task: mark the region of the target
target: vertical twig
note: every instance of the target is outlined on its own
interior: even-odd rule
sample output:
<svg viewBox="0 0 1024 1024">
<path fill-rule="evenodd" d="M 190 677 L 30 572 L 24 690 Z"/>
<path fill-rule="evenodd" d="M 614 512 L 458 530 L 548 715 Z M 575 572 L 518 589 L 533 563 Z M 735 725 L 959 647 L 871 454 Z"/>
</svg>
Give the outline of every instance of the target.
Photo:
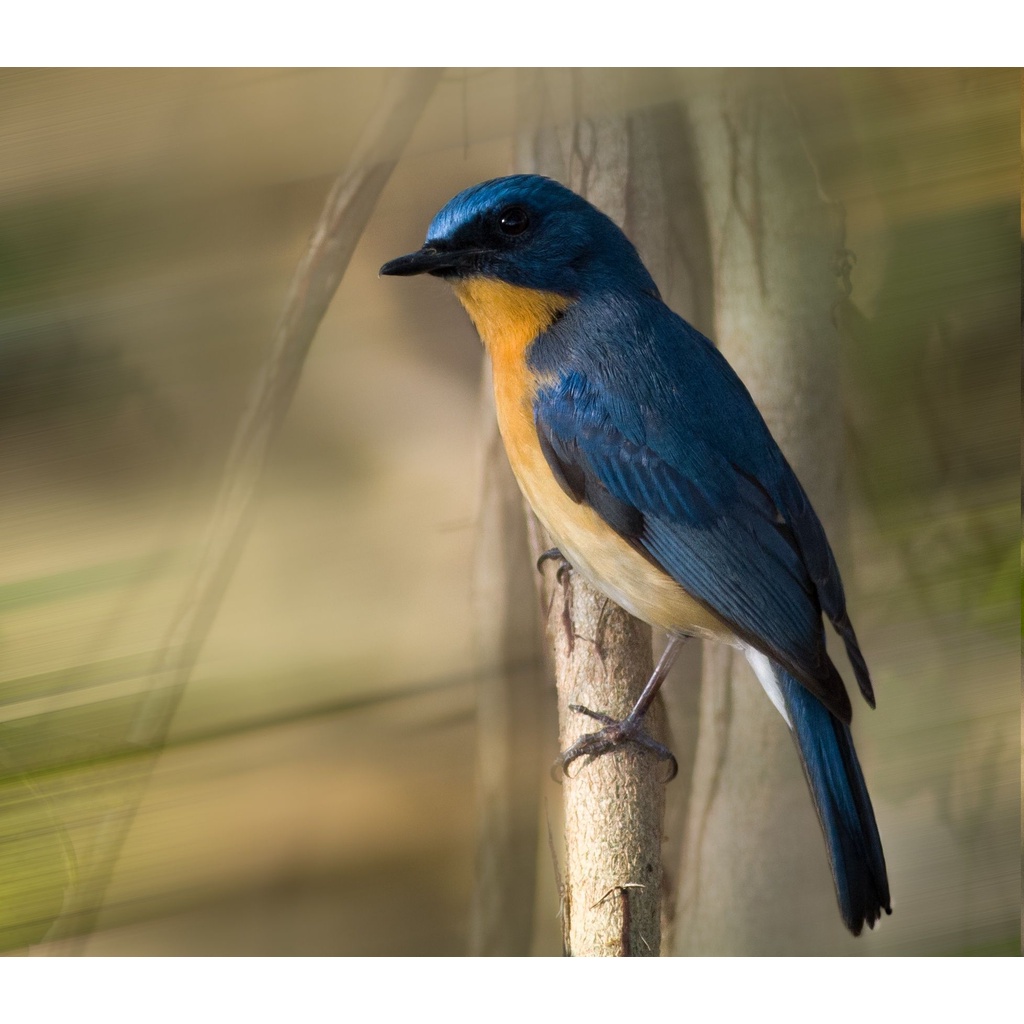
<svg viewBox="0 0 1024 1024">
<path fill-rule="evenodd" d="M 648 753 L 630 745 L 588 763 L 574 766 L 564 784 L 566 861 L 563 900 L 568 951 L 573 955 L 658 955 L 660 944 L 661 850 L 665 793 L 658 766 Z M 554 176 L 590 199 L 623 226 L 633 213 L 633 234 L 649 232 L 657 220 L 633 200 L 642 187 L 649 212 L 661 207 L 650 180 L 637 181 L 631 161 L 631 131 L 642 118 L 607 113 L 609 95 L 595 95 L 595 90 L 619 84 L 620 77 L 573 72 L 571 116 L 555 128 L 552 97 L 557 91 L 553 74 L 538 72 L 523 75 L 519 169 Z M 557 580 L 554 568 L 546 569 L 547 629 L 555 651 L 561 746 L 567 749 L 582 733 L 593 730 L 593 721 L 568 710 L 576 702 L 620 718 L 627 714 L 653 670 L 650 630 L 570 573 Z M 655 733 L 661 728 L 661 709 L 657 706 L 648 717 L 647 727 Z M 550 545 L 535 532 L 534 555 Z M 648 251 L 662 251 L 648 236 Z M 625 894 L 621 899 L 606 899 L 608 892 Z"/>
</svg>

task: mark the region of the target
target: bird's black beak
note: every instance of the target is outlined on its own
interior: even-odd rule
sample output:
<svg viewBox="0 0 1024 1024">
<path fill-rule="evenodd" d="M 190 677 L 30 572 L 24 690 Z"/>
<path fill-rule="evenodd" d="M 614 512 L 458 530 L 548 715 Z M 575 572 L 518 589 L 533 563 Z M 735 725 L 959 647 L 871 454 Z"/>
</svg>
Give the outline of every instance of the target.
<svg viewBox="0 0 1024 1024">
<path fill-rule="evenodd" d="M 426 244 L 416 252 L 401 256 L 384 264 L 379 271 L 380 275 L 397 276 L 410 276 L 427 273 L 439 276 L 444 276 L 457 270 L 458 254 L 453 252 L 444 252 Z"/>
</svg>

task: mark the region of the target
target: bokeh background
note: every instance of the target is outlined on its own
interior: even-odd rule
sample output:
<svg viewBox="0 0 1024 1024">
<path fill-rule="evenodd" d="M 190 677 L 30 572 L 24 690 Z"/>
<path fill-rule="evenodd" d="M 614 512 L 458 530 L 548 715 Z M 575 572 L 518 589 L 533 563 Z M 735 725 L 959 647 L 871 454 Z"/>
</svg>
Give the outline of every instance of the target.
<svg viewBox="0 0 1024 1024">
<path fill-rule="evenodd" d="M 480 484 L 480 348 L 467 320 L 439 282 L 378 280 L 381 262 L 418 246 L 431 215 L 461 187 L 514 169 L 516 72 L 448 69 L 380 200 L 310 353 L 299 390 L 265 472 L 252 532 L 158 758 L 136 749 L 131 732 L 177 609 L 195 569 L 228 452 L 299 258 L 334 176 L 342 170 L 387 84 L 390 71 L 7 71 L 0 74 L 0 943 L 6 951 L 105 954 L 458 954 L 466 951 L 476 829 L 472 557 Z M 845 205 L 854 290 L 842 334 L 850 542 L 843 577 L 880 697 L 878 713 L 858 716 L 858 741 L 886 843 L 896 912 L 852 951 L 882 954 L 1020 953 L 1020 77 L 1016 69 L 789 72 L 785 78 L 828 193 Z M 622 106 L 684 101 L 695 75 L 652 71 L 623 76 Z M 558 952 L 557 903 L 549 880 L 538 897 L 536 952 Z M 116 864 L 103 861 L 103 836 L 128 813 L 132 823 Z"/>
</svg>

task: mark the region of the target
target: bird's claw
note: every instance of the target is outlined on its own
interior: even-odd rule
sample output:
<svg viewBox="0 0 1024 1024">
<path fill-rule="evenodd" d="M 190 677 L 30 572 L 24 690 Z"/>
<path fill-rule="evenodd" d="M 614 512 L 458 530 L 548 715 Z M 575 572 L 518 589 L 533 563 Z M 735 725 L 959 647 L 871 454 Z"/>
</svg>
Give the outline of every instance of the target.
<svg viewBox="0 0 1024 1024">
<path fill-rule="evenodd" d="M 642 729 L 639 720 L 624 719 L 620 721 L 602 713 L 593 711 L 581 705 L 570 704 L 569 709 L 592 718 L 604 724 L 604 728 L 596 732 L 586 734 L 556 758 L 551 770 L 552 777 L 557 782 L 568 776 L 568 766 L 580 757 L 596 758 L 628 742 L 632 742 L 651 752 L 660 760 L 669 761 L 669 772 L 662 782 L 667 783 L 676 777 L 678 770 L 678 761 L 669 749 L 646 734 Z"/>
<path fill-rule="evenodd" d="M 564 557 L 558 548 L 552 548 L 545 551 L 537 558 L 536 567 L 538 572 L 543 572 L 543 566 L 546 561 L 555 560 L 564 561 Z"/>
<path fill-rule="evenodd" d="M 538 572 L 543 573 L 543 565 L 546 561 L 555 560 L 561 562 L 556 572 L 556 578 L 559 583 L 564 585 L 565 581 L 565 576 L 572 568 L 561 552 L 558 548 L 552 548 L 542 553 L 537 560 L 536 567 Z"/>
</svg>

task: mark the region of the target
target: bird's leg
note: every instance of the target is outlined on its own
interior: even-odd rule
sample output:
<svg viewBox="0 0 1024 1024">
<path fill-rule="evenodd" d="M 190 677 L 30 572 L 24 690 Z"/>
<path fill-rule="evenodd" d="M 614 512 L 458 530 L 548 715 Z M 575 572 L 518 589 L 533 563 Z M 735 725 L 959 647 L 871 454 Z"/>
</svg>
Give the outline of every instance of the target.
<svg viewBox="0 0 1024 1024">
<path fill-rule="evenodd" d="M 671 634 L 661 657 L 642 693 L 625 719 L 618 721 L 605 714 L 593 711 L 577 704 L 570 704 L 568 708 L 603 723 L 605 728 L 583 736 L 557 758 L 551 771 L 556 779 L 565 774 L 570 763 L 581 756 L 596 757 L 626 742 L 633 742 L 652 752 L 660 759 L 670 761 L 670 771 L 666 782 L 674 778 L 678 770 L 678 763 L 668 748 L 649 737 L 642 729 L 642 718 L 649 708 L 683 645 L 689 637 Z"/>
</svg>

